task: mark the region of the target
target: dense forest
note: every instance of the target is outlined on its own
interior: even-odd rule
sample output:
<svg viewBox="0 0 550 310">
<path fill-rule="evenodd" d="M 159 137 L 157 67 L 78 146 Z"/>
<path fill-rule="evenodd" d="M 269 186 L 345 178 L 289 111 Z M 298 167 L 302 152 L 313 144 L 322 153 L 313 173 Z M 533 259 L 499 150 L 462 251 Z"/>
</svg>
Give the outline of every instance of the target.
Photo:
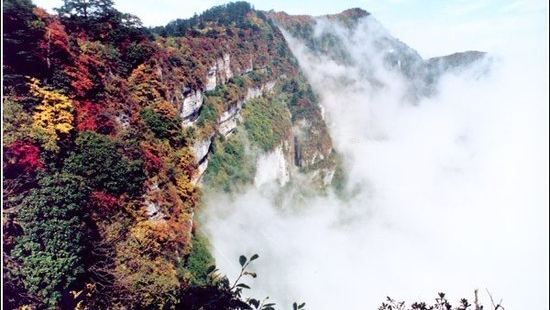
<svg viewBox="0 0 550 310">
<path fill-rule="evenodd" d="M 300 172 L 311 173 L 311 184 L 321 188 L 342 183 L 338 156 L 334 151 L 314 93 L 305 79 L 280 30 L 267 16 L 244 1 L 215 7 L 188 19 L 178 19 L 162 27 L 144 28 L 138 17 L 115 10 L 112 0 L 68 0 L 51 15 L 28 0 L 4 0 L 3 5 L 3 201 L 3 308 L 12 309 L 274 309 L 275 304 L 266 299 L 245 298 L 242 293 L 250 287 L 241 280 L 258 275 L 248 269 L 251 263 L 262 263 L 257 254 L 238 257 L 242 270 L 236 279 L 229 279 L 216 269 L 209 242 L 193 216 L 201 210 L 203 190 L 236 191 L 253 181 L 255 155 L 249 148 L 266 153 L 283 145 L 285 154 Z M 447 307 L 428 307 L 424 304 L 411 309 L 451 309 Z M 390 302 L 380 309 L 402 309 Z M 293 309 L 305 309 L 305 303 L 296 302 Z M 309 134 L 292 135 L 295 127 Z"/>
<path fill-rule="evenodd" d="M 193 214 L 200 206 L 198 164 L 192 149 L 194 141 L 212 136 L 217 129 L 217 120 L 227 107 L 242 100 L 248 88 L 263 85 L 269 76 L 287 74 L 289 82 L 304 84 L 281 34 L 267 18 L 244 1 L 216 7 L 190 19 L 171 22 L 165 27 L 145 29 L 137 17 L 117 11 L 110 0 L 78 1 L 66 0 L 53 16 L 27 0 L 3 1 L 4 15 L 4 120 L 3 210 L 4 308 L 9 309 L 26 308 L 103 309 L 110 308 L 271 309 L 272 303 L 239 298 L 247 285 L 217 275 L 206 237 L 197 232 Z M 233 168 L 227 160 L 242 160 L 242 144 L 236 139 L 225 145 L 223 136 L 216 136 L 216 147 L 207 178 L 226 190 L 251 176 Z M 260 123 L 251 116 L 247 123 L 247 133 L 258 136 L 258 146 L 269 148 L 283 137 L 284 130 L 276 128 L 266 137 L 264 131 L 275 124 Z M 203 90 L 204 106 L 192 116 L 193 126 L 184 126 L 183 100 L 194 90 Z M 229 52 L 234 76 L 218 76 L 219 82 L 211 88 L 207 79 L 212 64 Z M 280 98 L 264 98 L 251 105 L 249 114 L 258 117 Z M 298 89 L 291 97 L 297 111 L 307 109 L 310 104 Z M 241 257 L 243 268 L 250 262 Z"/>
</svg>

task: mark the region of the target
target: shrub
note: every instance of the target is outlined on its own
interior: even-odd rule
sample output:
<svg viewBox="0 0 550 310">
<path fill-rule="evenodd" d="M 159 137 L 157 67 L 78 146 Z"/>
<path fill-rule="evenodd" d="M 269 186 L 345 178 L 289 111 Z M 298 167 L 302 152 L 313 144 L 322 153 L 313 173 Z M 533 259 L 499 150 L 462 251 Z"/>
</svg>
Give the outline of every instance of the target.
<svg viewBox="0 0 550 310">
<path fill-rule="evenodd" d="M 40 157 L 40 149 L 36 146 L 27 142 L 17 141 L 5 148 L 4 157 L 4 169 L 5 177 L 12 178 L 21 173 L 33 173 L 44 167 L 44 165 Z"/>
<path fill-rule="evenodd" d="M 40 179 L 38 188 L 31 190 L 22 201 L 21 210 L 17 219 L 22 224 L 24 235 L 17 239 L 17 243 L 12 253 L 13 257 L 21 263 L 21 272 L 24 284 L 29 292 L 38 296 L 49 307 L 55 307 L 63 295 L 84 271 L 82 256 L 86 249 L 87 237 L 84 222 L 86 215 L 87 198 L 89 191 L 80 178 L 69 174 L 62 173 L 44 177 Z"/>
<path fill-rule="evenodd" d="M 185 280 L 187 281 L 190 286 L 204 286 L 208 284 L 208 278 L 210 271 L 210 267 L 214 265 L 214 259 L 209 250 L 209 245 L 206 237 L 198 234 L 194 234 L 192 240 L 192 248 L 191 252 L 187 258 L 183 267 L 180 267 L 180 272 L 183 272 Z"/>
<path fill-rule="evenodd" d="M 222 143 L 219 139 L 214 141 L 213 151 L 210 157 L 208 167 L 205 173 L 204 179 L 208 186 L 214 189 L 220 189 L 227 192 L 234 188 L 238 188 L 240 185 L 251 182 L 253 179 L 255 168 L 251 156 L 247 155 L 244 143 L 244 139 L 238 132 Z"/>
<path fill-rule="evenodd" d="M 177 135 L 181 131 L 180 124 L 180 120 L 176 117 L 170 117 L 157 112 L 150 108 L 146 108 L 141 111 L 141 115 L 142 119 L 155 136 L 156 137 L 162 139 L 166 139 Z"/>
<path fill-rule="evenodd" d="M 121 194 L 125 192 L 132 196 L 140 194 L 142 185 L 145 178 L 143 170 L 143 164 L 141 160 L 136 160 L 132 161 L 125 158 L 117 149 L 114 143 L 106 136 L 92 132 L 81 132 L 76 139 L 74 149 L 65 161 L 64 169 L 69 172 L 84 177 L 89 186 L 94 189 L 103 189 L 107 192 L 113 194 Z"/>
</svg>

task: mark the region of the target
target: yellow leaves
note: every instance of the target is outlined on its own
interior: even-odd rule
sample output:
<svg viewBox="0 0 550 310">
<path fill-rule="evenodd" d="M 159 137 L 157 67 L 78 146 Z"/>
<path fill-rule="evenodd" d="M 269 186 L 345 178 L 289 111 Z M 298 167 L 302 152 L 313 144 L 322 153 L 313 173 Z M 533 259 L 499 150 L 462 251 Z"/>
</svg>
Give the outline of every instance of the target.
<svg viewBox="0 0 550 310">
<path fill-rule="evenodd" d="M 128 80 L 129 89 L 130 89 L 131 98 L 142 106 L 146 106 L 150 103 L 163 100 L 163 96 L 160 92 L 165 93 L 165 86 L 162 82 L 160 67 L 154 68 L 149 65 L 141 64 L 134 70 Z"/>
<path fill-rule="evenodd" d="M 143 253 L 155 254 L 158 255 L 162 254 L 163 249 L 163 245 L 171 239 L 171 232 L 166 222 L 162 221 L 146 220 L 139 223 L 130 230 L 130 235 L 137 248 Z"/>
<path fill-rule="evenodd" d="M 198 200 L 199 193 L 197 188 L 191 183 L 191 178 L 193 178 L 196 172 L 196 167 L 194 155 L 189 148 L 182 148 L 174 153 L 171 159 L 175 172 L 175 186 L 178 194 L 187 206 L 193 207 Z"/>
<path fill-rule="evenodd" d="M 139 223 L 131 229 L 127 240 L 120 243 L 116 246 L 115 268 L 114 272 L 116 285 L 124 288 L 131 298 L 139 301 L 139 308 L 151 308 L 168 303 L 173 302 L 179 286 L 175 262 L 167 253 L 172 253 L 166 247 L 166 241 L 167 235 L 174 233 L 165 221 L 154 221 L 148 220 Z"/>
<path fill-rule="evenodd" d="M 177 177 L 176 178 L 176 186 L 178 193 L 182 198 L 185 202 L 185 200 L 189 200 L 194 201 L 196 197 L 195 196 L 196 191 L 194 186 L 190 181 L 188 176 L 184 174 L 182 174 Z"/>
<path fill-rule="evenodd" d="M 89 301 L 92 298 L 96 291 L 96 285 L 92 283 L 86 283 L 84 288 L 83 289 L 79 291 L 75 291 L 75 290 L 69 292 L 73 300 L 76 304 L 74 308 L 74 310 L 87 310 L 92 309 L 87 305 Z"/>
<path fill-rule="evenodd" d="M 31 78 L 29 85 L 31 94 L 41 99 L 41 103 L 36 107 L 33 116 L 32 128 L 35 136 L 42 142 L 44 149 L 57 152 L 59 149 L 57 142 L 62 134 L 68 134 L 73 128 L 73 123 L 74 117 L 73 112 L 74 110 L 72 101 L 68 97 L 57 91 L 42 87 L 37 79 Z"/>
<path fill-rule="evenodd" d="M 165 100 L 162 100 L 155 103 L 154 108 L 155 112 L 156 112 L 163 115 L 168 117 L 169 118 L 173 118 L 177 116 L 177 111 L 176 107 L 172 104 Z"/>
</svg>

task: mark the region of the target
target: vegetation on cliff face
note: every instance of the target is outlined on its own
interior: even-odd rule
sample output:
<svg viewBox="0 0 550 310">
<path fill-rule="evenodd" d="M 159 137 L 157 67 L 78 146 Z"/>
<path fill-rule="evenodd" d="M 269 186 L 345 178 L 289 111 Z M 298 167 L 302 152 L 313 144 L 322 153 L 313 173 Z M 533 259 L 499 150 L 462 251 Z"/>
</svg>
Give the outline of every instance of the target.
<svg viewBox="0 0 550 310">
<path fill-rule="evenodd" d="M 177 20 L 164 27 L 145 29 L 136 17 L 116 10 L 111 0 L 65 1 L 54 16 L 33 5 L 30 0 L 6 0 L 4 4 L 4 174 L 3 178 L 4 216 L 4 308 L 127 309 L 173 308 L 188 309 L 272 309 L 272 303 L 240 297 L 247 285 L 233 284 L 212 270 L 213 261 L 206 238 L 198 234 L 193 216 L 199 209 L 201 192 L 197 182 L 204 170 L 193 146 L 202 141 L 215 140 L 207 153 L 210 162 L 204 180 L 208 188 L 230 191 L 253 181 L 255 165 L 247 147 L 266 152 L 291 139 L 293 128 L 324 134 L 324 147 L 311 148 L 311 153 L 330 152 L 330 140 L 314 96 L 300 91 L 308 86 L 280 31 L 262 12 L 253 10 L 248 3 L 238 2 L 212 8 L 187 20 Z M 299 136 L 305 150 L 318 137 Z M 297 81 L 299 88 L 284 88 L 285 81 Z M 195 104 L 190 117 L 184 113 L 191 103 Z M 221 125 L 223 117 L 230 121 Z"/>
</svg>

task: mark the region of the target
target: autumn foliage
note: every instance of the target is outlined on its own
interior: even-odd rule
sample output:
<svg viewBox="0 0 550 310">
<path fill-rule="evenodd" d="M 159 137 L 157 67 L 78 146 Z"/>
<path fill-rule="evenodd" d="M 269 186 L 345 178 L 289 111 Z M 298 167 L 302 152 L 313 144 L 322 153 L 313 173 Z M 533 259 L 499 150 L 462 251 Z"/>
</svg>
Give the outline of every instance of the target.
<svg viewBox="0 0 550 310">
<path fill-rule="evenodd" d="M 193 147 L 199 139 L 215 136 L 220 114 L 246 98 L 248 88 L 259 87 L 277 76 L 299 74 L 296 66 L 286 55 L 276 50 L 288 49 L 281 33 L 264 15 L 242 2 L 217 7 L 189 20 L 152 30 L 143 28 L 136 17 L 117 11 L 110 0 L 66 1 L 56 14 L 50 14 L 27 0 L 8 0 L 3 3 L 5 20 L 4 95 L 4 197 L 10 216 L 7 240 L 13 245 L 5 255 L 13 272 L 5 273 L 6 291 L 11 293 L 4 302 L 5 309 L 29 308 L 94 309 L 126 308 L 131 309 L 173 308 L 182 304 L 182 298 L 193 285 L 206 285 L 210 258 L 205 241 L 199 241 L 193 253 L 195 214 L 200 203 L 201 193 L 198 183 L 202 174 Z M 203 100 L 192 124 L 183 124 L 182 111 L 190 92 L 200 92 Z M 207 91 L 206 86 L 215 68 L 216 88 Z M 242 305 L 227 286 L 222 291 L 230 300 Z M 245 152 L 241 145 L 235 152 L 235 157 Z"/>
<path fill-rule="evenodd" d="M 40 156 L 40 149 L 36 146 L 27 142 L 17 141 L 5 148 L 4 153 L 4 172 L 6 177 L 12 177 L 19 173 L 33 173 L 40 169 L 44 169 L 44 165 Z"/>
</svg>

